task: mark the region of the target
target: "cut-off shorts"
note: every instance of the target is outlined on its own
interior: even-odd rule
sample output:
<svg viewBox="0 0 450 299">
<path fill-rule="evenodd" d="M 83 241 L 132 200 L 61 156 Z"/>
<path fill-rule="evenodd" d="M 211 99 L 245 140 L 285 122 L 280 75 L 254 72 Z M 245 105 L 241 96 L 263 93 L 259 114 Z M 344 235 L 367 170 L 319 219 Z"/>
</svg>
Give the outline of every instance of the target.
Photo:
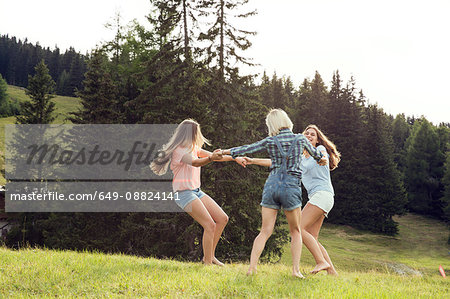
<svg viewBox="0 0 450 299">
<path fill-rule="evenodd" d="M 334 197 L 332 193 L 328 191 L 317 191 L 310 197 L 308 203 L 316 206 L 323 210 L 324 212 L 325 217 L 328 217 L 328 214 L 332 208 L 334 204 Z"/>
<path fill-rule="evenodd" d="M 200 188 L 196 188 L 198 189 L 191 190 L 187 190 L 177 191 L 178 195 L 178 200 L 175 200 L 175 202 L 180 208 L 184 210 L 188 204 L 195 200 L 195 199 L 199 199 L 206 195 Z"/>
<path fill-rule="evenodd" d="M 273 174 L 271 173 L 267 179 L 264 188 L 262 196 L 261 206 L 274 209 L 278 209 L 283 208 L 283 210 L 290 211 L 302 206 L 302 202 L 301 197 L 300 179 L 292 175 L 286 174 L 280 175 L 282 174 Z"/>
</svg>

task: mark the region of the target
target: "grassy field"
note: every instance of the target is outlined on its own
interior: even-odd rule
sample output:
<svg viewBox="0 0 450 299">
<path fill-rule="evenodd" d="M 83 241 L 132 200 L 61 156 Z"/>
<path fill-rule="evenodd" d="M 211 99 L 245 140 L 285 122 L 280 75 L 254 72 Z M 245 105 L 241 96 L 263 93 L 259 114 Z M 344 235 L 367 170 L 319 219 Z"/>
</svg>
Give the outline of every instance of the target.
<svg viewBox="0 0 450 299">
<path fill-rule="evenodd" d="M 80 101 L 78 98 L 61 96 L 57 96 L 52 99 L 55 103 L 56 110 L 55 112 L 57 117 L 54 122 L 59 124 L 62 123 L 71 123 L 66 120 L 67 115 L 71 112 L 77 111 L 80 106 Z M 4 128 L 5 124 L 14 124 L 16 119 L 15 117 L 8 117 L 4 118 L 0 118 L 0 171 L 0 185 L 5 185 L 6 181 L 3 175 L 4 165 L 4 137 Z M 25 90 L 24 88 L 8 85 L 7 89 L 7 93 L 8 97 L 12 100 L 16 100 L 19 102 L 29 101 L 31 99 L 25 94 Z"/>
<path fill-rule="evenodd" d="M 169 297 L 173 298 L 188 297 L 214 298 L 218 297 L 287 298 L 448 298 L 450 286 L 449 281 L 438 274 L 438 267 L 440 263 L 448 270 L 450 266 L 447 243 L 447 229 L 443 223 L 414 215 L 409 215 L 398 219 L 400 223 L 400 234 L 395 239 L 340 226 L 326 225 L 323 230 L 323 242 L 334 260 L 340 277 L 331 277 L 324 274 L 310 275 L 303 281 L 290 276 L 290 258 L 287 250 L 279 263 L 273 264 L 261 264 L 257 276 L 247 278 L 245 274 L 248 265 L 240 263 L 228 264 L 223 268 L 215 266 L 208 267 L 200 264 L 129 256 L 116 254 L 110 255 L 99 253 L 28 249 L 14 251 L 0 247 L 0 297 L 57 296 L 70 297 L 77 296 L 100 297 Z M 302 271 L 306 274 L 313 265 L 309 253 L 305 249 L 302 258 Z M 402 264 L 414 270 L 416 274 L 399 274 L 386 264 L 398 265 Z"/>
</svg>

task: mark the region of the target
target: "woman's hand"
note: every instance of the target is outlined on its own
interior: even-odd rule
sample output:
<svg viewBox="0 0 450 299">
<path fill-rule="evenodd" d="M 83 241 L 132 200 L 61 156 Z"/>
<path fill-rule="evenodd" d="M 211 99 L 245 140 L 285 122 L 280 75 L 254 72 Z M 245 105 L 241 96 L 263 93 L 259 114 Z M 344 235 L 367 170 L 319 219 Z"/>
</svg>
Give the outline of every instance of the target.
<svg viewBox="0 0 450 299">
<path fill-rule="evenodd" d="M 210 157 L 212 161 L 217 161 L 222 159 L 223 158 L 222 151 L 221 149 L 218 149 L 214 150 L 214 151 Z"/>
<path fill-rule="evenodd" d="M 245 160 L 245 164 L 248 165 L 252 165 L 253 163 L 253 159 L 249 157 L 246 157 L 246 156 L 242 158 Z"/>
<path fill-rule="evenodd" d="M 243 167 L 245 168 L 247 164 L 245 160 L 245 157 L 238 157 L 235 159 L 236 163 L 237 163 Z"/>
<path fill-rule="evenodd" d="M 324 155 L 317 163 L 321 166 L 323 166 L 327 164 L 328 160 L 326 156 Z"/>
</svg>

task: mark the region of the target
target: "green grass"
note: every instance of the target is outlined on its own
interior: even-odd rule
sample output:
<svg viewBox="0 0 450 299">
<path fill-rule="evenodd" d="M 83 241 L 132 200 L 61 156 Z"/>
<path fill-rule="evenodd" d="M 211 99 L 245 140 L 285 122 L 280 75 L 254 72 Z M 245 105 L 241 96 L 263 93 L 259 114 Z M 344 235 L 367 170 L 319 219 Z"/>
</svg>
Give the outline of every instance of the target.
<svg viewBox="0 0 450 299">
<path fill-rule="evenodd" d="M 399 224 L 399 234 L 393 237 L 375 234 L 357 230 L 350 227 L 330 224 L 324 225 L 318 239 L 328 251 L 331 258 L 338 270 L 351 271 L 374 271 L 382 273 L 389 272 L 396 273 L 396 269 L 400 270 L 406 268 L 419 272 L 426 276 L 437 275 L 439 264 L 450 271 L 449 247 L 447 243 L 448 237 L 448 229 L 444 223 L 439 221 L 412 214 L 394 218 Z M 312 269 L 315 263 L 311 254 L 303 246 L 302 264 Z M 283 254 L 281 262 L 287 264 L 292 262 L 289 254 Z M 288 253 L 289 248 L 286 244 L 284 252 Z"/>
<path fill-rule="evenodd" d="M 448 298 L 450 283 L 439 275 L 437 269 L 440 263 L 448 270 L 450 265 L 446 249 L 446 244 L 440 236 L 447 233 L 445 224 L 414 215 L 408 215 L 399 219 L 401 233 L 396 239 L 385 237 L 340 226 L 326 225 L 321 236 L 339 271 L 339 277 L 331 277 L 321 273 L 314 276 L 310 275 L 304 281 L 290 277 L 291 267 L 288 252 L 277 264 L 263 264 L 259 266 L 257 275 L 249 278 L 245 275 L 248 265 L 240 263 L 228 264 L 222 268 L 216 266 L 208 267 L 201 264 L 122 255 L 118 254 L 110 255 L 98 253 L 49 250 L 43 249 L 24 249 L 15 251 L 0 247 L 0 297 L 58 296 L 67 297 L 81 296 L 94 297 L 150 297 L 191 297 L 214 298 L 218 297 L 291 298 Z M 385 267 L 372 267 L 379 261 L 394 263 L 405 263 L 412 267 L 415 254 L 427 255 L 426 259 L 416 259 L 416 269 L 422 271 L 423 275 L 399 275 Z M 302 272 L 306 273 L 312 267 L 305 249 L 302 258 Z M 428 235 L 432 240 L 428 246 L 420 232 L 426 232 L 432 228 Z"/>
<path fill-rule="evenodd" d="M 70 112 L 74 112 L 78 110 L 80 106 L 80 99 L 78 98 L 62 96 L 57 96 L 51 100 L 55 102 L 55 114 L 57 117 L 54 122 L 58 124 L 65 123 L 71 123 L 65 119 Z M 7 117 L 5 118 L 0 118 L 0 170 L 4 171 L 4 143 L 5 139 L 4 130 L 5 124 L 14 124 L 17 118 L 13 117 Z M 25 90 L 24 88 L 8 85 L 7 88 L 7 93 L 8 97 L 12 100 L 16 100 L 19 102 L 30 101 L 30 98 L 25 94 Z M 0 174 L 0 185 L 5 185 L 6 181 L 1 171 Z"/>
</svg>

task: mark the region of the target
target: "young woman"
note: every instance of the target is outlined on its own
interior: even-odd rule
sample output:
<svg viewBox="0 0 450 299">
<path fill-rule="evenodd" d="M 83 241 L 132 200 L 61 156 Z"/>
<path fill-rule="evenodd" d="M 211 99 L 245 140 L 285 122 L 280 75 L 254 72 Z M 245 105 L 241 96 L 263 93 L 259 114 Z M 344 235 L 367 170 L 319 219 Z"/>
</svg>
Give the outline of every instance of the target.
<svg viewBox="0 0 450 299">
<path fill-rule="evenodd" d="M 330 170 L 334 170 L 337 166 L 340 160 L 340 153 L 336 150 L 336 146 L 314 125 L 310 125 L 304 130 L 303 134 L 313 146 L 322 152 L 329 162 L 325 165 L 319 165 L 312 160 L 308 152 L 304 151 L 303 159 L 301 161 L 300 166 L 302 174 L 302 182 L 307 191 L 309 200 L 302 212 L 301 226 L 303 242 L 315 259 L 316 263 L 315 268 L 310 272 L 314 274 L 325 269 L 329 275 L 338 275 L 326 250 L 317 239 L 324 220 L 333 206 L 334 202 L 334 192 L 330 176 Z M 268 159 L 253 159 L 245 157 L 245 165 L 256 164 L 266 166 L 270 166 L 272 162 Z"/>
<path fill-rule="evenodd" d="M 230 156 L 225 156 L 221 157 L 218 153 L 211 153 L 201 148 L 205 143 L 209 144 L 208 140 L 202 135 L 199 124 L 195 121 L 191 119 L 185 119 L 177 128 L 168 143 L 164 145 L 161 151 L 162 155 L 151 163 L 150 167 L 155 174 L 162 175 L 168 171 L 169 164 L 174 176 L 172 183 L 173 191 L 178 193 L 179 200 L 175 201 L 178 206 L 184 210 L 198 222 L 203 227 L 204 231 L 202 240 L 203 254 L 203 262 L 208 265 L 212 264 L 223 265 L 215 256 L 215 249 L 222 233 L 228 221 L 228 216 L 215 201 L 200 189 L 200 173 L 201 167 L 214 161 L 231 161 L 234 159 Z M 237 162 L 242 162 L 242 160 L 237 160 Z"/>
<path fill-rule="evenodd" d="M 315 258 L 316 264 L 315 268 L 310 272 L 314 274 L 325 269 L 329 275 L 338 275 L 326 250 L 317 239 L 325 217 L 327 217 L 334 204 L 334 190 L 331 182 L 330 171 L 335 169 L 340 161 L 340 154 L 337 150 L 335 145 L 329 140 L 317 126 L 309 124 L 303 133 L 313 146 L 320 150 L 329 160 L 328 165 L 320 166 L 312 162 L 308 153 L 304 152 L 305 159 L 302 160 L 301 165 L 303 176 L 303 185 L 307 191 L 309 200 L 302 212 L 303 216 L 301 223 L 303 241 L 305 245 Z"/>
<path fill-rule="evenodd" d="M 326 160 L 320 152 L 312 146 L 302 134 L 297 135 L 292 133 L 293 124 L 286 113 L 280 109 L 273 109 L 267 114 L 266 121 L 269 133 L 269 137 L 255 143 L 221 151 L 221 155 L 230 154 L 234 157 L 240 155 L 266 150 L 270 154 L 272 168 L 269 176 L 265 184 L 261 202 L 262 210 L 262 226 L 259 235 L 255 238 L 251 254 L 250 265 L 247 275 L 251 275 L 256 273 L 258 261 L 268 239 L 273 232 L 278 210 L 283 208 L 289 224 L 291 239 L 291 250 L 293 262 L 292 276 L 304 278 L 299 269 L 302 243 L 302 238 L 300 230 L 301 210 L 301 194 L 300 181 L 301 175 L 300 166 L 301 155 L 305 148 L 314 158 L 322 163 L 326 163 Z"/>
</svg>

